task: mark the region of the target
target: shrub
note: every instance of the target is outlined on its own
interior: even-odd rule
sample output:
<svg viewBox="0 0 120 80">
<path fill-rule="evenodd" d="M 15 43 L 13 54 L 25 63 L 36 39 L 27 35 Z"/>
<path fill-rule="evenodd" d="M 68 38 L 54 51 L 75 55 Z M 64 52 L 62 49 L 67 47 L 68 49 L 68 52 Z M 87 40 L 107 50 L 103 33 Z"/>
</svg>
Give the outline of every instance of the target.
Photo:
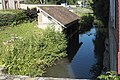
<svg viewBox="0 0 120 80">
<path fill-rule="evenodd" d="M 106 72 L 106 74 L 98 76 L 99 79 L 102 80 L 119 80 L 120 78 L 115 71 L 109 71 L 111 72 Z"/>
<path fill-rule="evenodd" d="M 92 25 L 94 18 L 92 15 L 86 14 L 87 15 L 83 15 L 81 18 L 80 22 L 81 28 L 82 26 L 89 27 L 87 26 L 92 26 Z"/>
<path fill-rule="evenodd" d="M 12 25 L 11 24 L 15 21 L 13 19 L 15 18 L 15 14 L 0 14 L 0 26 Z"/>
<path fill-rule="evenodd" d="M 33 8 L 31 9 L 27 7 L 27 10 L 25 10 L 25 14 L 26 14 L 30 22 L 31 20 L 31 22 L 37 19 L 37 14 L 38 12 L 36 8 Z"/>
<path fill-rule="evenodd" d="M 5 11 L 2 13 L 0 13 L 0 26 L 14 25 L 16 25 L 25 21 L 26 19 L 27 21 L 27 15 L 26 15 L 24 10 L 18 10 L 16 11 L 12 10 L 14 11 L 10 10 L 9 11 Z"/>
<path fill-rule="evenodd" d="M 61 32 L 55 32 L 55 30 L 50 28 L 46 28 L 45 30 L 38 31 L 34 31 L 33 34 L 33 36 L 27 36 L 30 38 L 27 38 L 15 37 L 8 42 L 2 46 L 2 53 L 5 53 L 1 56 L 3 57 L 3 63 L 5 66 L 6 71 L 8 74 L 17 75 L 37 76 L 41 76 L 44 72 L 46 67 L 50 66 L 54 64 L 54 61 L 61 59 L 61 58 L 66 56 L 66 52 L 65 50 L 67 46 L 66 47 L 66 42 L 65 35 Z"/>
<path fill-rule="evenodd" d="M 30 21 L 31 22 L 37 19 L 37 9 L 36 8 L 30 9 L 29 8 L 26 10 L 18 10 L 14 11 L 16 10 L 1 11 L 0 12 L 0 26 L 2 26 L 13 25 L 11 26 L 17 25 L 26 21 Z M 2 14 L 2 12 L 3 12 L 3 13 Z"/>
<path fill-rule="evenodd" d="M 26 14 L 25 10 L 23 10 L 19 11 L 19 12 L 15 14 L 15 16 L 13 20 L 13 25 L 17 25 L 26 21 L 28 21 L 28 16 Z"/>
<path fill-rule="evenodd" d="M 94 23 L 93 24 L 97 26 L 104 26 L 103 22 L 99 19 L 98 20 L 95 16 L 94 19 Z"/>
<path fill-rule="evenodd" d="M 87 32 L 85 31 L 89 31 L 93 26 L 92 27 L 93 23 L 92 25 L 94 18 L 93 16 L 89 14 L 84 14 L 86 15 L 82 15 L 80 21 L 80 27 L 81 25 L 80 32 L 81 34 Z"/>
</svg>

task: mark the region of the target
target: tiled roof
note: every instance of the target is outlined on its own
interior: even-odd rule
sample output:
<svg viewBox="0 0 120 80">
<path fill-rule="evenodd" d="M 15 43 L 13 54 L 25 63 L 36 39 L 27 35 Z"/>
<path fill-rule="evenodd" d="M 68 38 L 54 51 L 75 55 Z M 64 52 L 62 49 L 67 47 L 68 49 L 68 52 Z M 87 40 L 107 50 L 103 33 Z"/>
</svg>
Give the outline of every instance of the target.
<svg viewBox="0 0 120 80">
<path fill-rule="evenodd" d="M 51 16 L 62 24 L 65 25 L 69 24 L 74 21 L 79 19 L 79 16 L 78 16 L 67 9 L 61 6 L 39 6 L 41 9 Z"/>
</svg>

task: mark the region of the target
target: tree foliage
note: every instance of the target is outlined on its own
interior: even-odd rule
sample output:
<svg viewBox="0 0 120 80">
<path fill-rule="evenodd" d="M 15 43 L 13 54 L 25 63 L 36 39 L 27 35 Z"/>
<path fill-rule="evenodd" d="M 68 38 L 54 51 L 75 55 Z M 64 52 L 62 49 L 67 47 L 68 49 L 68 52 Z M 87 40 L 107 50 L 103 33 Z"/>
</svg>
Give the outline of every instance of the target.
<svg viewBox="0 0 120 80">
<path fill-rule="evenodd" d="M 42 4 L 43 2 L 43 0 L 26 0 L 27 4 L 28 3 L 34 4 L 32 3 L 39 4 L 37 3 Z"/>
<path fill-rule="evenodd" d="M 98 76 L 98 79 L 103 80 L 120 80 L 120 76 L 118 76 L 118 74 L 114 71 L 109 71 L 111 72 L 106 72 L 106 74 L 101 74 L 103 75 Z"/>
<path fill-rule="evenodd" d="M 69 5 L 73 5 L 77 2 L 74 0 L 67 0 L 67 2 Z"/>
<path fill-rule="evenodd" d="M 77 0 L 26 0 L 27 4 L 28 3 L 34 4 L 32 3 L 39 4 L 58 4 L 65 3 L 68 2 L 66 3 L 72 5 L 76 3 Z"/>
<path fill-rule="evenodd" d="M 0 13 L 0 28 L 2 26 L 13 25 L 11 26 L 17 25 L 24 22 L 29 21 L 31 22 L 37 19 L 37 9 L 36 8 L 32 8 L 32 9 L 27 8 L 27 10 L 7 10 L 3 12 Z"/>
<path fill-rule="evenodd" d="M 93 0 L 92 8 L 94 12 L 94 13 L 98 19 L 100 19 L 103 23 L 104 25 L 108 25 L 109 15 L 109 0 Z"/>
</svg>

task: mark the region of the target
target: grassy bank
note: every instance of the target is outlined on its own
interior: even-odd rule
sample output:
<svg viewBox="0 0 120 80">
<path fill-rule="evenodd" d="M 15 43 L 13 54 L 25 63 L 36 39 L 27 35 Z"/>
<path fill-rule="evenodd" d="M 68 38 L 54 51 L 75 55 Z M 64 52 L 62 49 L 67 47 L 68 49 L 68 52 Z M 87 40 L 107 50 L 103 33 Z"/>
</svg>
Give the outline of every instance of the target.
<svg viewBox="0 0 120 80">
<path fill-rule="evenodd" d="M 15 14 L 21 12 L 21 10 L 0 10 L 0 14 Z"/>
<path fill-rule="evenodd" d="M 88 27 L 92 25 L 98 26 L 99 27 L 104 26 L 101 20 L 97 18 L 94 14 L 93 10 L 91 9 L 83 8 L 77 7 L 73 9 L 74 13 L 78 15 L 80 18 L 80 25 L 81 27 L 85 26 L 83 27 Z"/>
<path fill-rule="evenodd" d="M 24 23 L 19 25 L 18 25 L 14 27 L 9 26 L 11 27 L 7 26 L 8 27 L 1 27 L 0 30 L 0 43 L 4 42 L 4 41 L 12 39 L 10 38 L 14 36 L 19 36 L 26 37 L 27 39 L 28 35 L 33 35 L 30 33 L 39 29 L 35 27 L 34 28 L 35 24 L 33 23 Z"/>
<path fill-rule="evenodd" d="M 65 52 L 66 46 L 67 41 L 66 43 L 65 35 L 61 32 L 55 32 L 54 28 L 53 26 L 49 27 L 44 30 L 38 29 L 37 27 L 33 27 L 36 25 L 33 23 L 24 23 L 14 27 L 10 27 L 0 28 L 0 58 L 2 61 L 2 63 L 0 62 L 2 65 L 6 65 L 5 66 L 6 73 L 14 75 L 19 75 L 36 76 L 42 76 L 42 75 L 45 71 L 46 68 L 54 64 L 54 61 L 58 60 L 66 56 Z"/>
</svg>

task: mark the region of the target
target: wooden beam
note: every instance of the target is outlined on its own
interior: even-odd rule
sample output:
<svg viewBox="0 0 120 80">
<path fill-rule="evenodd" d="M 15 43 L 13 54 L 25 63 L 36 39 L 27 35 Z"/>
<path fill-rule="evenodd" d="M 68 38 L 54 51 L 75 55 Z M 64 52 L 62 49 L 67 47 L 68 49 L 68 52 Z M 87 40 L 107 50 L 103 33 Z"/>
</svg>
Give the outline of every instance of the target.
<svg viewBox="0 0 120 80">
<path fill-rule="evenodd" d="M 118 0 L 118 40 L 119 38 L 118 42 L 119 40 L 118 47 L 118 74 L 120 74 L 120 0 Z"/>
</svg>

